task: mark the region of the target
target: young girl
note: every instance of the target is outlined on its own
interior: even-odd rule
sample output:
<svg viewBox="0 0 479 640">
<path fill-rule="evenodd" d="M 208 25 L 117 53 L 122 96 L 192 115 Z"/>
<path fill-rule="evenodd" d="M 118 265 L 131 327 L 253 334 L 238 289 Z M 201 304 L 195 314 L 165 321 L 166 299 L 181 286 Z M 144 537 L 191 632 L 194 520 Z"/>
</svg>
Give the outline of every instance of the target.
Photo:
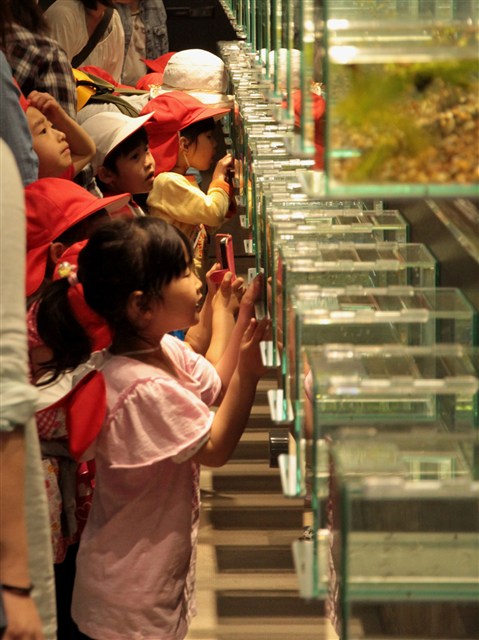
<svg viewBox="0 0 479 640">
<path fill-rule="evenodd" d="M 156 177 L 147 201 L 149 215 L 162 218 L 181 229 L 194 245 L 195 265 L 199 274 L 204 273 L 205 243 L 207 236 L 205 226 L 215 228 L 221 226 L 229 213 L 233 195 L 232 187 L 226 176 L 232 161 L 231 155 L 227 154 L 217 162 L 207 194 L 202 192 L 193 176 L 186 173 L 190 167 L 204 172 L 209 169 L 215 156 L 216 144 L 214 133 L 215 119 L 228 113 L 229 108 L 207 107 L 198 100 L 185 93 L 174 91 L 159 96 L 148 103 L 141 113 L 155 112 L 154 119 L 146 124 L 149 135 L 151 149 L 156 162 Z"/>
<path fill-rule="evenodd" d="M 198 319 L 201 284 L 192 268 L 192 250 L 185 236 L 174 227 L 152 217 L 111 221 L 95 232 L 79 255 L 78 285 L 70 278 L 51 283 L 39 309 L 39 329 L 54 355 L 50 364 L 54 373 L 75 366 L 88 357 L 89 342 L 68 307 L 69 287 L 83 287 L 86 303 L 108 322 L 113 334 L 111 347 L 96 360 L 106 387 L 106 417 L 97 433 L 87 433 L 84 445 L 76 449 L 84 459 L 95 457 L 97 482 L 90 515 L 80 543 L 72 611 L 80 630 L 95 640 L 147 639 L 182 640 L 186 636 L 190 617 L 195 614 L 194 589 L 195 554 L 199 517 L 199 465 L 221 466 L 230 458 L 246 425 L 262 366 L 258 347 L 267 325 L 252 320 L 254 298 L 245 293 L 231 340 L 216 367 L 166 332 L 194 324 Z M 209 408 L 217 400 L 221 404 L 214 415 Z"/>
</svg>

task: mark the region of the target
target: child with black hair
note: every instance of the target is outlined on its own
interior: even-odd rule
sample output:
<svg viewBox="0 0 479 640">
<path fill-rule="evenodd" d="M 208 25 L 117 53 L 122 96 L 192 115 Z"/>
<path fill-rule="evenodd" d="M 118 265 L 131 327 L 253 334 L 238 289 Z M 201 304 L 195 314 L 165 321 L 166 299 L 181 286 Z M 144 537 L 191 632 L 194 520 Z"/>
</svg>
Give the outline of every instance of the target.
<svg viewBox="0 0 479 640">
<path fill-rule="evenodd" d="M 144 124 L 153 117 L 152 113 L 139 117 L 132 117 L 116 112 L 104 112 L 93 115 L 82 124 L 84 131 L 92 138 L 96 146 L 96 151 L 92 163 L 97 182 L 103 194 L 109 196 L 127 192 L 132 194 L 137 205 L 141 206 L 142 202 L 136 202 L 143 195 L 147 195 L 152 188 L 155 174 L 155 161 L 150 151 L 148 137 Z"/>
<path fill-rule="evenodd" d="M 33 148 L 39 159 L 38 178 L 47 178 L 45 177 L 72 179 L 84 168 L 88 165 L 95 152 L 95 146 L 93 141 L 87 133 L 74 119 L 70 117 L 53 96 L 46 92 L 32 91 L 25 100 L 21 100 L 32 137 Z"/>
<path fill-rule="evenodd" d="M 85 344 L 85 333 L 68 304 L 70 288 L 81 289 L 90 308 L 108 322 L 113 334 L 111 346 L 88 364 L 93 373 L 84 383 L 87 397 L 91 398 L 90 384 L 99 393 L 97 407 L 105 406 L 105 417 L 92 429 L 73 421 L 69 439 L 78 458 L 95 458 L 97 482 L 91 512 L 80 543 L 72 611 L 80 630 L 95 640 L 129 640 L 134 637 L 182 640 L 186 636 L 190 617 L 195 614 L 194 591 L 195 552 L 199 520 L 199 464 L 220 467 L 230 458 L 244 430 L 254 398 L 256 386 L 263 369 L 259 349 L 267 324 L 252 319 L 256 286 L 244 295 L 231 339 L 216 367 L 167 332 L 196 323 L 202 287 L 192 268 L 192 248 L 187 238 L 177 229 L 161 220 L 146 216 L 129 220 L 113 220 L 95 232 L 79 255 L 78 285 L 71 277 L 49 284 L 39 308 L 39 330 L 54 354 L 50 366 L 55 375 L 89 357 L 88 340 L 82 356 L 71 345 Z M 213 415 L 208 408 L 217 401 L 221 404 Z"/>
<path fill-rule="evenodd" d="M 216 151 L 215 128 L 217 120 L 229 112 L 229 107 L 209 107 L 190 95 L 176 90 L 151 99 L 141 113 L 154 113 L 154 118 L 146 125 L 149 136 L 151 149 L 156 162 L 156 177 L 147 200 L 149 214 L 164 219 L 182 230 L 194 244 L 195 266 L 200 275 L 204 274 L 206 256 L 205 245 L 207 237 L 206 227 L 213 230 L 221 226 L 232 213 L 233 189 L 227 175 L 233 161 L 231 155 L 227 154 L 217 162 L 206 194 L 201 190 L 194 176 L 186 174 L 190 167 L 204 172 L 209 169 L 214 159 Z"/>
</svg>

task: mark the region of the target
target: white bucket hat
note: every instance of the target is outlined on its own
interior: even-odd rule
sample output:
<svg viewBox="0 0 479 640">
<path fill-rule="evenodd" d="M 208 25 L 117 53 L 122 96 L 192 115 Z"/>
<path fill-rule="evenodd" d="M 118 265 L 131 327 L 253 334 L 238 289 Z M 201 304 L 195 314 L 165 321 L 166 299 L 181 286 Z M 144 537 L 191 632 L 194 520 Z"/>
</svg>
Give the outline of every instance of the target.
<svg viewBox="0 0 479 640">
<path fill-rule="evenodd" d="M 96 152 L 94 157 L 91 162 L 95 173 L 96 174 L 99 167 L 103 165 L 105 157 L 124 140 L 141 128 L 145 123 L 153 117 L 153 113 L 137 117 L 131 117 L 119 112 L 105 112 L 94 114 L 82 123 L 82 128 L 88 133 L 95 143 L 96 147 Z"/>
<path fill-rule="evenodd" d="M 188 49 L 178 52 L 171 56 L 164 69 L 163 82 L 155 95 L 159 95 L 175 90 L 190 94 L 208 106 L 232 108 L 234 101 L 234 96 L 226 94 L 228 81 L 227 72 L 223 61 L 217 56 L 203 49 Z"/>
</svg>

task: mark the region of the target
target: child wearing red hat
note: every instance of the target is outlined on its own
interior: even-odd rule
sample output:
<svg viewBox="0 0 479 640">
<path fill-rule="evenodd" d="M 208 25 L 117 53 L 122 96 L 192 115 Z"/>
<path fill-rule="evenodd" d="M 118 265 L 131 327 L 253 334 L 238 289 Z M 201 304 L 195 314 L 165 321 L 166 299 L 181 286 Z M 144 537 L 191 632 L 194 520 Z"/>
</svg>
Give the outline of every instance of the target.
<svg viewBox="0 0 479 640">
<path fill-rule="evenodd" d="M 25 112 L 33 142 L 33 148 L 39 159 L 39 178 L 56 177 L 71 179 L 81 171 L 91 160 L 95 152 L 95 145 L 90 137 L 75 120 L 71 118 L 55 99 L 50 94 L 36 91 L 32 91 L 28 96 L 27 101 L 23 103 Z"/>
<path fill-rule="evenodd" d="M 228 107 L 209 107 L 190 95 L 174 90 L 152 99 L 144 108 L 142 113 L 154 112 L 154 118 L 145 125 L 149 134 L 150 146 L 156 162 L 156 177 L 147 200 L 149 214 L 163 219 L 177 227 L 191 240 L 195 248 L 195 266 L 200 274 L 204 272 L 205 244 L 207 233 L 205 227 L 216 228 L 223 224 L 229 212 L 233 196 L 232 186 L 226 177 L 232 162 L 231 155 L 227 154 L 217 162 L 207 193 L 202 192 L 194 177 L 186 173 L 190 167 L 204 172 L 208 170 L 214 158 L 216 147 L 214 135 L 215 121 L 230 111 Z"/>
<path fill-rule="evenodd" d="M 38 297 L 43 289 L 43 285 L 55 277 L 55 270 L 68 258 L 65 250 L 78 241 L 88 238 L 92 231 L 110 215 L 122 214 L 131 194 L 122 194 L 107 198 L 98 198 L 74 182 L 58 178 L 42 178 L 25 187 L 27 227 L 26 290 L 30 303 L 27 314 L 28 347 L 31 380 L 38 383 L 43 371 L 43 363 L 51 359 L 51 353 L 38 336 L 37 323 Z M 42 449 L 42 461 L 47 493 L 58 599 L 58 637 L 71 637 L 70 603 L 68 597 L 74 578 L 73 563 L 76 546 L 86 515 L 92 492 L 92 476 L 88 467 L 79 467 L 68 455 L 66 425 L 56 412 L 47 412 L 37 419 L 37 427 Z M 41 386 L 39 407 L 47 408 L 71 389 L 71 374 L 67 374 L 55 385 Z M 95 348 L 106 346 L 104 333 Z M 80 517 L 81 512 L 85 512 L 85 518 Z"/>
</svg>

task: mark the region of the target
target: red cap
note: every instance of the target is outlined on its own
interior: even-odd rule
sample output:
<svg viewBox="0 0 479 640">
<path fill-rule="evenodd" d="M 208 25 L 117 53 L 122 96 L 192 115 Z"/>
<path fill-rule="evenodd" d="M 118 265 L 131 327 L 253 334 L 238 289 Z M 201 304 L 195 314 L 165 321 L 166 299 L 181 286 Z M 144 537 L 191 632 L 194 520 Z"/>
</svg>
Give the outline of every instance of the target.
<svg viewBox="0 0 479 640">
<path fill-rule="evenodd" d="M 153 72 L 143 76 L 137 81 L 136 85 L 136 89 L 141 90 L 150 91 L 151 86 L 160 86 L 163 81 L 163 74 L 158 72 Z"/>
<path fill-rule="evenodd" d="M 176 165 L 179 149 L 179 132 L 187 126 L 207 118 L 218 119 L 230 111 L 228 107 L 213 107 L 207 106 L 195 98 L 183 92 L 177 91 L 172 91 L 156 97 L 149 101 L 142 110 L 140 115 L 154 112 L 154 116 L 145 126 L 148 133 L 150 148 L 156 163 L 155 175 L 162 172 L 169 171 Z"/>
<path fill-rule="evenodd" d="M 150 60 L 142 58 L 141 59 L 146 65 L 150 69 L 155 72 L 163 74 L 165 67 L 169 60 L 176 52 L 168 52 L 153 60 Z"/>
<path fill-rule="evenodd" d="M 102 209 L 106 209 L 110 213 L 116 212 L 125 206 L 131 198 L 130 194 L 123 194 L 106 198 L 98 198 L 82 187 L 71 181 L 60 178 L 42 178 L 25 187 L 25 194 L 27 222 L 26 292 L 29 297 L 39 288 L 44 278 L 48 260 L 49 245 L 64 232 L 82 220 Z"/>
</svg>

